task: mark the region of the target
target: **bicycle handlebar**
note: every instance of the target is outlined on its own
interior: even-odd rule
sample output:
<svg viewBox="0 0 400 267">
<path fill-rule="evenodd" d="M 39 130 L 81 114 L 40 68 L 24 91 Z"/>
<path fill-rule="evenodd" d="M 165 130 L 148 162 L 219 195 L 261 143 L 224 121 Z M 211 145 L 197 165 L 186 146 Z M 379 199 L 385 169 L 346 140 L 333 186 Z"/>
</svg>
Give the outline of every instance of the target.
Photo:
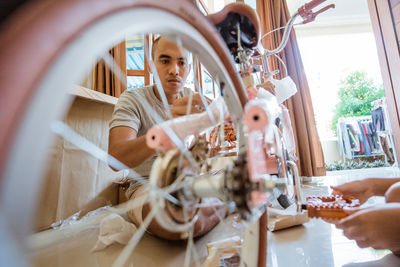
<svg viewBox="0 0 400 267">
<path fill-rule="evenodd" d="M 315 12 L 312 11 L 312 9 L 316 7 L 326 1 L 327 0 L 314 0 L 308 3 L 307 3 L 299 8 L 297 12 L 304 20 L 303 19 L 303 24 L 305 24 L 314 21 L 316 16 L 322 13 L 331 8 L 333 8 L 336 6 L 333 4 L 329 4 L 331 5 L 326 6 L 319 10 Z"/>
<path fill-rule="evenodd" d="M 304 24 L 314 21 L 316 16 L 322 13 L 331 8 L 334 8 L 335 6 L 336 5 L 333 4 L 329 5 L 323 8 L 316 12 L 309 14 L 305 20 L 303 21 L 303 25 Z"/>
<path fill-rule="evenodd" d="M 335 4 L 330 4 L 315 12 L 312 11 L 312 9 L 326 1 L 327 0 L 314 0 L 309 2 L 299 8 L 295 14 L 290 18 L 285 28 L 283 35 L 282 40 L 278 47 L 273 50 L 264 49 L 265 52 L 263 56 L 266 58 L 277 53 L 281 52 L 286 45 L 288 41 L 290 35 L 289 35 L 294 23 L 294 20 L 300 15 L 303 19 L 303 24 L 311 22 L 315 20 L 316 16 L 322 13 L 331 8 L 335 8 Z M 264 68 L 267 67 L 267 71 L 269 72 L 268 66 L 264 66 Z"/>
<path fill-rule="evenodd" d="M 315 7 L 326 1 L 327 0 L 314 0 L 310 2 L 305 4 L 297 10 L 300 12 L 298 13 L 301 14 L 301 10 L 308 11 L 312 10 Z"/>
</svg>

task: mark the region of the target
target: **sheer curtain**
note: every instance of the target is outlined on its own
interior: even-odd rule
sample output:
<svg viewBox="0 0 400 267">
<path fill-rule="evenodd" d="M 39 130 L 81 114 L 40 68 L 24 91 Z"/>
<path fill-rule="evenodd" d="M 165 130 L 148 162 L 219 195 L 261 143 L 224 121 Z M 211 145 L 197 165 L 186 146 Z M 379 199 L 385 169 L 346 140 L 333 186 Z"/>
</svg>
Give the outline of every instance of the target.
<svg viewBox="0 0 400 267">
<path fill-rule="evenodd" d="M 102 59 L 96 65 L 93 70 L 91 74 L 91 88 L 96 91 L 109 95 L 116 97 L 119 97 L 126 88 L 126 83 L 121 82 L 117 75 L 108 67 Z M 110 50 L 110 54 L 114 60 L 114 64 L 119 67 L 124 75 L 125 82 L 126 80 L 126 46 L 124 41 L 114 47 Z"/>
<path fill-rule="evenodd" d="M 280 55 L 287 66 L 288 74 L 284 73 L 284 69 L 276 58 L 271 58 L 271 66 L 275 69 L 279 67 L 281 76 L 289 75 L 297 85 L 298 93 L 285 102 L 285 106 L 289 109 L 297 147 L 298 163 L 300 175 L 309 177 L 326 175 L 326 171 L 325 166 L 321 143 L 317 132 L 310 92 L 298 46 L 294 32 L 292 32 L 287 45 Z M 285 0 L 257 0 L 257 11 L 260 18 L 262 35 L 272 30 L 285 26 L 290 17 L 286 2 Z M 280 42 L 283 32 L 281 29 L 270 34 L 263 39 L 262 43 L 265 48 L 270 49 L 276 48 Z"/>
</svg>

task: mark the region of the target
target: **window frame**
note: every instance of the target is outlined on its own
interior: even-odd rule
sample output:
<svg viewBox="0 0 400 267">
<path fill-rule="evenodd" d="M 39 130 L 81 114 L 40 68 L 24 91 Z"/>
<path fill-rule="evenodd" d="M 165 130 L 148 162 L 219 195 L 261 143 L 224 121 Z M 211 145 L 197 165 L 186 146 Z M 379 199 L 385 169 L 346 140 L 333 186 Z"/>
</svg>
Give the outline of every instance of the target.
<svg viewBox="0 0 400 267">
<path fill-rule="evenodd" d="M 146 56 L 144 56 L 144 69 L 142 70 L 131 70 L 126 67 L 126 74 L 127 78 L 130 77 L 144 77 L 144 86 L 150 85 L 150 76 L 149 65 L 147 62 Z M 149 44 L 150 47 L 151 45 L 149 41 L 151 39 L 153 42 L 153 37 L 149 35 L 145 35 L 144 38 L 148 41 L 146 42 L 144 42 L 143 46 L 145 46 L 147 44 L 145 43 Z M 146 48 L 144 48 L 144 51 L 146 51 Z"/>
</svg>

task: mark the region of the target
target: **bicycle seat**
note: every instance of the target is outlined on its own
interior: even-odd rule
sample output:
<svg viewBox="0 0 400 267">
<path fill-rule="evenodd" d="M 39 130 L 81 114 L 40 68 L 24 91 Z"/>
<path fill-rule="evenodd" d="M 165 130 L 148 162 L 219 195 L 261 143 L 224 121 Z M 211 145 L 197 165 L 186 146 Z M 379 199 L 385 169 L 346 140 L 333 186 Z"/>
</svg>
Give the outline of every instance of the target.
<svg viewBox="0 0 400 267">
<path fill-rule="evenodd" d="M 243 49 L 249 49 L 251 50 L 258 45 L 261 33 L 259 20 L 255 11 L 248 5 L 241 3 L 233 3 L 226 6 L 219 12 L 208 15 L 208 17 L 216 27 L 233 55 L 236 59 L 236 54 L 238 47 L 238 40 L 237 36 L 238 28 L 238 24 L 240 27 L 240 38 Z"/>
</svg>

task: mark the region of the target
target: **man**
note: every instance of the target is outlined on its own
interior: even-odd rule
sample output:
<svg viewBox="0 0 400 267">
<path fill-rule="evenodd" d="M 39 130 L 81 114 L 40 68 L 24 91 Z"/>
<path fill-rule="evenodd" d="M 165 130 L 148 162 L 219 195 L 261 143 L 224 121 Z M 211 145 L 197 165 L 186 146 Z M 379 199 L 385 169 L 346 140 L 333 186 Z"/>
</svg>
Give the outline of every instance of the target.
<svg viewBox="0 0 400 267">
<path fill-rule="evenodd" d="M 354 181 L 338 186 L 332 187 L 334 194 L 339 194 L 350 195 L 360 199 L 361 204 L 373 196 L 385 196 L 386 203 L 366 208 L 357 208 L 345 210 L 349 216 L 337 222 L 335 222 L 338 228 L 342 229 L 345 236 L 356 241 L 361 248 L 370 247 L 377 249 L 388 249 L 400 257 L 400 178 L 369 178 L 367 179 Z"/>
<path fill-rule="evenodd" d="M 148 177 L 155 157 L 155 151 L 147 146 L 145 136 L 147 132 L 157 122 L 148 111 L 154 110 L 163 120 L 170 120 L 167 109 L 162 102 L 162 98 L 156 86 L 152 85 L 130 91 L 126 91 L 121 95 L 115 108 L 110 126 L 109 139 L 109 154 L 113 156 L 128 166 L 132 168 L 144 177 Z M 174 43 L 163 37 L 155 40 L 152 49 L 152 57 L 166 98 L 171 109 L 172 117 L 178 117 L 186 114 L 190 89 L 184 87 L 188 75 L 190 71 L 190 66 L 187 61 L 188 52 Z M 211 209 L 205 209 L 200 211 L 199 218 L 195 226 L 195 237 L 207 233 L 218 221 L 218 217 Z M 155 220 L 150 224 L 149 229 L 152 233 L 164 238 L 171 239 L 180 239 L 180 233 L 171 233 L 160 227 Z M 142 220 L 148 214 L 150 207 L 144 204 L 143 208 L 129 212 L 128 215 L 136 224 L 140 224 Z M 132 182 L 127 192 L 128 198 L 134 198 L 146 193 L 144 187 L 141 187 L 139 183 Z M 199 106 L 204 107 L 199 95 L 193 95 L 191 113 L 200 113 L 201 109 L 195 108 Z M 146 106 L 148 102 L 150 107 Z"/>
</svg>

